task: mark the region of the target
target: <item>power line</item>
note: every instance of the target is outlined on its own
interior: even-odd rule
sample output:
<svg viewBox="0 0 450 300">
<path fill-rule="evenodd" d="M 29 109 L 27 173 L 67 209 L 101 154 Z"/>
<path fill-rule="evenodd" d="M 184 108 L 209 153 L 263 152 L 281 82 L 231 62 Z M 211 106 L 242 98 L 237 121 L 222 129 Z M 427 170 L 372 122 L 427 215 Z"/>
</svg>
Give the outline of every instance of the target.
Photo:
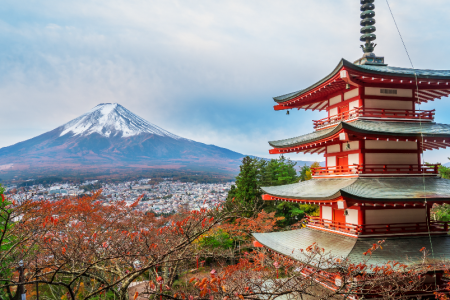
<svg viewBox="0 0 450 300">
<path fill-rule="evenodd" d="M 416 88 L 417 97 L 420 111 L 421 105 L 419 90 L 418 79 L 417 73 L 405 43 L 402 36 L 395 18 L 391 8 L 388 0 L 386 2 L 393 20 L 399 35 L 412 68 L 414 72 Z M 427 215 L 427 223 L 428 233 L 431 249 L 433 259 L 435 258 L 434 253 L 431 235 L 430 228 L 431 217 L 428 213 L 428 204 L 426 194 L 426 186 L 424 169 L 422 169 L 423 190 L 424 192 L 424 202 Z M 423 150 L 423 143 L 424 141 L 421 114 L 419 114 L 419 121 L 421 140 L 421 146 Z M 436 270 L 434 267 L 435 283 L 437 286 Z M 422 152 L 422 166 L 425 164 L 424 159 L 423 151 Z"/>
</svg>

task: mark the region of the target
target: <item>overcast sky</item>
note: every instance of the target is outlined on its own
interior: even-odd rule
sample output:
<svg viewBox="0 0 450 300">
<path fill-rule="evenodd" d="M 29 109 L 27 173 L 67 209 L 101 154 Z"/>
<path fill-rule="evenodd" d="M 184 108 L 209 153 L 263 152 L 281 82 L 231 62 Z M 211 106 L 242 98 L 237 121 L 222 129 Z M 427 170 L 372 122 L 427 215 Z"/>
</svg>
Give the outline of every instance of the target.
<svg viewBox="0 0 450 300">
<path fill-rule="evenodd" d="M 311 120 L 325 117 L 326 112 L 294 111 L 290 116 L 274 110 L 272 97 L 303 89 L 330 73 L 342 58 L 353 61 L 362 56 L 359 39 L 360 3 L 356 0 L 237 0 L 181 0 L 76 0 L 3 0 L 0 6 L 0 147 L 7 146 L 51 130 L 84 113 L 100 103 L 117 102 L 149 121 L 178 135 L 205 143 L 218 145 L 241 153 L 269 157 L 267 141 L 302 135 L 313 131 Z M 450 69 L 450 0 L 389 0 L 416 69 Z M 377 37 L 376 55 L 385 55 L 386 63 L 392 66 L 409 67 L 409 63 L 385 1 L 376 0 Z M 450 99 L 445 98 L 422 106 L 422 110 L 437 108 L 436 121 L 450 123 Z M 447 162 L 448 150 L 425 152 L 425 159 L 430 162 Z M 294 159 L 305 160 L 324 159 L 314 155 L 294 155 Z"/>
</svg>

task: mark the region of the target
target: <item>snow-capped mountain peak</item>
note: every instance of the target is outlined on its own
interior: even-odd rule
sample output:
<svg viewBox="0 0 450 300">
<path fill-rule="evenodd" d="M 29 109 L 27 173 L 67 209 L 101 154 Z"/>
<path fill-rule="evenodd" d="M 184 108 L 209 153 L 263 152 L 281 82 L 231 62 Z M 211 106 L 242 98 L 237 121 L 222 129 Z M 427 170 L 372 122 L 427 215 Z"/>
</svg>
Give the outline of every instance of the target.
<svg viewBox="0 0 450 300">
<path fill-rule="evenodd" d="M 124 107 L 117 103 L 103 103 L 98 105 L 86 113 L 60 127 L 62 130 L 60 137 L 70 133 L 76 136 L 85 136 L 96 133 L 106 137 L 114 136 L 129 137 L 138 135 L 144 133 L 148 133 L 173 138 L 178 140 L 182 138 L 167 131 L 155 125 L 136 115 Z"/>
</svg>

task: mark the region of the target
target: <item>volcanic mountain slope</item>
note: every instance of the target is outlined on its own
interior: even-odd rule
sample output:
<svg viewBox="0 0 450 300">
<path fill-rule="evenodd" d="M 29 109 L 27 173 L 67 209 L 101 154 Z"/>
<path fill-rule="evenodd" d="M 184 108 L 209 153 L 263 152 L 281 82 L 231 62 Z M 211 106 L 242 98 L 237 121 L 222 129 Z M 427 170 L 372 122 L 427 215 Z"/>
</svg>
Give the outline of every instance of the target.
<svg viewBox="0 0 450 300">
<path fill-rule="evenodd" d="M 180 137 L 144 120 L 119 104 L 104 103 L 97 106 L 88 112 L 73 120 L 53 130 L 26 141 L 0 149 L 0 166 L 12 166 L 12 169 L 22 168 L 21 169 L 41 167 L 75 168 L 112 167 L 116 166 L 129 167 L 157 166 L 171 168 L 179 168 L 187 164 L 216 166 L 236 168 L 243 155 L 229 150 L 212 145 L 208 145 Z"/>
</svg>

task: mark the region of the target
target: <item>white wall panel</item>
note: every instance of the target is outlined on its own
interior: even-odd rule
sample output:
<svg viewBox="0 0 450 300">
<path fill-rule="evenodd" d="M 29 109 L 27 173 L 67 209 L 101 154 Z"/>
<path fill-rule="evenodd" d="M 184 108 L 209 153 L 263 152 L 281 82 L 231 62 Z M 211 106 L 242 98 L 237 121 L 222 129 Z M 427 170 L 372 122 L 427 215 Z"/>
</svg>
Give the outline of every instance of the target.
<svg viewBox="0 0 450 300">
<path fill-rule="evenodd" d="M 329 104 L 330 106 L 338 103 L 342 101 L 342 99 L 341 95 L 337 95 L 339 96 L 336 96 L 332 98 L 330 98 L 329 102 L 331 103 Z"/>
<path fill-rule="evenodd" d="M 332 167 L 336 166 L 336 157 L 334 156 L 329 156 L 331 157 L 327 157 L 327 167 Z"/>
<path fill-rule="evenodd" d="M 417 150 L 418 146 L 416 142 L 412 141 L 398 141 L 400 142 L 392 141 L 382 141 L 370 140 L 366 140 L 365 143 L 365 148 L 368 149 L 391 149 L 412 150 Z"/>
<path fill-rule="evenodd" d="M 329 115 L 330 117 L 338 114 L 338 108 L 336 107 L 329 110 Z"/>
<path fill-rule="evenodd" d="M 340 145 L 338 144 L 333 145 L 327 146 L 327 153 L 333 153 L 340 152 Z"/>
<path fill-rule="evenodd" d="M 343 142 L 342 148 L 343 146 L 343 151 L 347 151 L 358 150 L 359 148 L 359 141 L 350 141 L 352 142 L 344 143 Z"/>
<path fill-rule="evenodd" d="M 365 95 L 383 96 L 402 97 L 412 97 L 413 94 L 412 89 L 388 89 L 391 90 L 395 90 L 398 92 L 395 94 L 391 94 L 381 93 L 381 90 L 383 90 L 387 88 L 375 87 L 366 87 L 365 90 Z"/>
<path fill-rule="evenodd" d="M 358 224 L 358 210 L 354 209 L 347 209 L 348 215 L 345 216 L 346 223 L 354 224 Z"/>
<path fill-rule="evenodd" d="M 354 89 L 348 92 L 344 93 L 344 101 L 350 99 L 359 95 L 359 89 L 357 88 Z"/>
<path fill-rule="evenodd" d="M 411 101 L 385 100 L 369 99 L 365 99 L 364 104 L 365 102 L 365 108 L 370 108 L 389 109 L 413 110 L 413 102 Z"/>
<path fill-rule="evenodd" d="M 366 153 L 365 156 L 365 163 L 368 164 L 390 164 L 394 165 L 397 164 L 410 164 L 417 165 L 418 163 L 418 155 L 415 153 Z"/>
<path fill-rule="evenodd" d="M 321 207 L 322 209 L 322 219 L 327 220 L 332 220 L 332 207 L 323 206 Z"/>
<path fill-rule="evenodd" d="M 359 158 L 360 157 L 359 153 L 355 153 L 357 154 L 349 154 L 348 157 L 348 165 L 358 164 L 360 163 Z"/>
<path fill-rule="evenodd" d="M 349 110 L 353 110 L 355 108 L 359 107 L 359 100 L 356 100 L 349 103 Z"/>
<path fill-rule="evenodd" d="M 426 222 L 426 209 L 419 208 L 417 209 L 392 209 L 370 210 L 365 210 L 365 224 L 384 224 L 405 223 Z"/>
</svg>

